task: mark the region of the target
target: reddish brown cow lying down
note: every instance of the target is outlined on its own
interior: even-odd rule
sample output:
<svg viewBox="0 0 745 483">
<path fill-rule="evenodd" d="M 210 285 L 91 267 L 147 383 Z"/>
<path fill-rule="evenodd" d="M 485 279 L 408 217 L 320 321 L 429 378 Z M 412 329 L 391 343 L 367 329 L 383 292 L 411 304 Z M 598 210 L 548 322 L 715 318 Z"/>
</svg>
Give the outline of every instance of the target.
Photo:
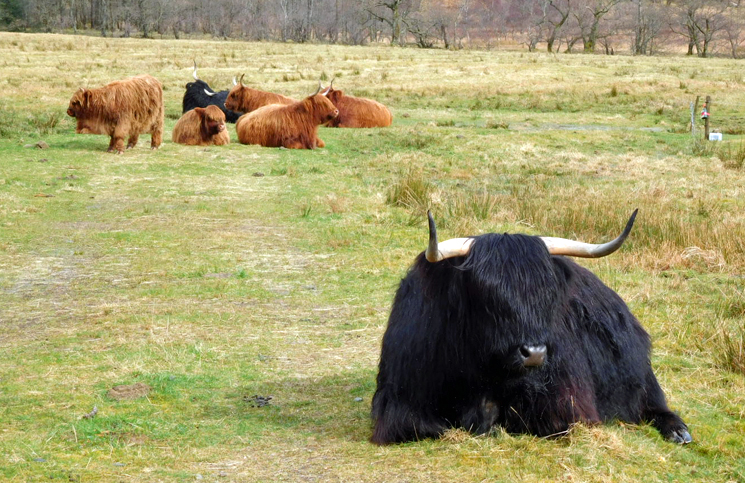
<svg viewBox="0 0 745 483">
<path fill-rule="evenodd" d="M 224 113 L 218 106 L 211 105 L 204 108 L 198 107 L 188 111 L 182 115 L 174 127 L 172 138 L 173 142 L 181 144 L 192 145 L 225 145 L 230 143 L 230 137 L 225 125 L 226 117 Z"/>
<path fill-rule="evenodd" d="M 275 104 L 262 107 L 254 111 L 241 116 L 236 123 L 236 128 L 239 141 L 244 144 L 257 144 L 268 147 L 283 147 L 293 149 L 313 149 L 317 147 L 324 147 L 325 143 L 317 136 L 318 126 L 332 120 L 338 115 L 338 111 L 330 101 L 320 91 L 320 86 L 318 91 L 313 95 L 289 105 L 281 105 Z"/>
<path fill-rule="evenodd" d="M 261 107 L 272 104 L 279 104 L 288 105 L 297 102 L 296 100 L 283 95 L 259 90 L 248 87 L 242 83 L 244 75 L 242 75 L 239 82 L 234 81 L 234 86 L 230 91 L 225 102 L 225 108 L 237 112 L 246 113 L 251 112 Z"/>
<path fill-rule="evenodd" d="M 90 89 L 81 88 L 72 96 L 67 111 L 68 115 L 77 119 L 76 134 L 105 134 L 111 137 L 107 151 L 124 153 L 124 138 L 128 137 L 127 148 L 136 146 L 140 133 L 151 133 L 151 149 L 157 149 L 162 141 L 164 113 L 162 86 L 158 80 L 148 75 L 141 75 L 126 79 L 112 82 L 100 88 Z"/>
<path fill-rule="evenodd" d="M 386 127 L 391 125 L 392 121 L 392 115 L 386 106 L 374 100 L 344 95 L 343 91 L 333 89 L 333 79 L 328 89 L 327 96 L 337 108 L 339 111 L 339 115 L 327 125 L 331 127 L 363 128 L 382 127 Z"/>
</svg>

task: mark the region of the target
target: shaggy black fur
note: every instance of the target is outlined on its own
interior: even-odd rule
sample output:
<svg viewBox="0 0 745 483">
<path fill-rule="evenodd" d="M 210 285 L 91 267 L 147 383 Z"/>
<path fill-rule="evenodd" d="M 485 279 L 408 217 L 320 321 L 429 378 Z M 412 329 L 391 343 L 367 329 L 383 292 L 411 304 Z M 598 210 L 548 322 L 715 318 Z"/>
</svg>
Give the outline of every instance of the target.
<svg viewBox="0 0 745 483">
<path fill-rule="evenodd" d="M 234 124 L 242 114 L 226 109 L 225 104 L 229 91 L 228 90 L 216 92 L 205 82 L 201 80 L 186 83 L 186 89 L 182 103 L 182 114 L 197 107 L 205 108 L 210 105 L 216 105 L 225 113 L 226 121 Z M 203 91 L 206 90 L 215 94 L 212 96 L 208 95 Z"/>
<path fill-rule="evenodd" d="M 588 271 L 566 257 L 551 256 L 538 236 L 490 234 L 477 237 L 468 255 L 430 264 L 421 253 L 398 288 L 383 341 L 376 392 L 372 402 L 373 443 L 384 444 L 434 437 L 451 427 L 461 427 L 476 433 L 484 433 L 496 424 L 511 432 L 545 436 L 562 434 L 575 422 L 597 423 L 604 421 L 650 422 L 668 439 L 682 444 L 692 441 L 685 423 L 667 407 L 664 395 L 650 367 L 650 338 L 619 296 Z M 547 349 L 546 361 L 541 367 L 523 367 L 519 347 L 545 345 Z"/>
</svg>

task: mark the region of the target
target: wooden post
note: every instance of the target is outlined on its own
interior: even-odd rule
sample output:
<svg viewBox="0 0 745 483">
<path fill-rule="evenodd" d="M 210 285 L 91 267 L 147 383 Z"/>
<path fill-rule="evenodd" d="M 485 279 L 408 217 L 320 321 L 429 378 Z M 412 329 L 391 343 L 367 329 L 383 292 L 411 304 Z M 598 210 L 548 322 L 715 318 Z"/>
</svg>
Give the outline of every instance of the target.
<svg viewBox="0 0 745 483">
<path fill-rule="evenodd" d="M 705 119 L 704 134 L 704 138 L 707 142 L 709 139 L 709 129 L 710 131 L 709 122 L 709 116 L 707 115 Z M 705 105 L 706 110 L 710 115 L 711 109 L 711 98 L 710 96 L 706 96 Z"/>
</svg>

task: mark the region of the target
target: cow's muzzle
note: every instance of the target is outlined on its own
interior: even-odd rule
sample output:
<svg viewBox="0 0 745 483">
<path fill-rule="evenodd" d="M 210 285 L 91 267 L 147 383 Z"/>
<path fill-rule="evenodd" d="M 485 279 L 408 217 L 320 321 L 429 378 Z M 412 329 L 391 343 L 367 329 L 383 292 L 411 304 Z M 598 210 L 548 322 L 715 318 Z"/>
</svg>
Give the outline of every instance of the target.
<svg viewBox="0 0 745 483">
<path fill-rule="evenodd" d="M 547 353 L 547 349 L 545 345 L 532 346 L 524 345 L 519 348 L 520 355 L 522 358 L 524 367 L 537 367 L 542 366 L 545 362 Z"/>
</svg>

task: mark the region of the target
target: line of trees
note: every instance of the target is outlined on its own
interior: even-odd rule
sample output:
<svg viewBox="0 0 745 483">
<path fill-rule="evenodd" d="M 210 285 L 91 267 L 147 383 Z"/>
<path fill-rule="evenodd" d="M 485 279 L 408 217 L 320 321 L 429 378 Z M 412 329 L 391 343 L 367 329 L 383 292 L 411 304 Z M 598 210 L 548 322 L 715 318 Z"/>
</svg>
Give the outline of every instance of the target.
<svg viewBox="0 0 745 483">
<path fill-rule="evenodd" d="M 688 54 L 706 57 L 716 53 L 739 58 L 745 51 L 745 2 L 729 0 L 0 0 L 0 28 L 25 31 L 96 31 L 105 36 L 159 36 L 208 35 L 224 38 L 354 44 L 389 42 L 393 44 L 414 44 L 420 47 L 462 48 L 469 46 L 487 47 L 504 40 L 522 44 L 530 50 L 604 52 L 626 51 L 638 55 L 651 55 L 674 47 L 686 49 Z"/>
</svg>

